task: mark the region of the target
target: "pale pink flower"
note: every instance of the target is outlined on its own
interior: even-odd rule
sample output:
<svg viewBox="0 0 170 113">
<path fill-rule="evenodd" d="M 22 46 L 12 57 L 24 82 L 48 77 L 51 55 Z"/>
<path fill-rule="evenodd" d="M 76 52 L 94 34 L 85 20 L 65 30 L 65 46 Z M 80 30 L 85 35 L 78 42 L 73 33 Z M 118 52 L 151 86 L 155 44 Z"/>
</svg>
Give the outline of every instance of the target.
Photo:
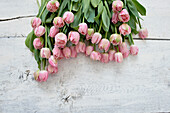
<svg viewBox="0 0 170 113">
<path fill-rule="evenodd" d="M 120 44 L 119 46 L 119 50 L 122 54 L 123 53 L 127 50 L 128 50 L 126 42 L 124 42 Z"/>
<path fill-rule="evenodd" d="M 33 45 L 35 49 L 42 49 L 44 45 L 44 40 L 41 36 L 40 38 L 35 38 L 33 42 Z"/>
<path fill-rule="evenodd" d="M 70 48 L 71 52 L 71 56 L 72 58 L 76 58 L 77 56 L 76 46 L 71 46 Z"/>
<path fill-rule="evenodd" d="M 64 48 L 65 44 L 66 46 L 67 40 L 67 36 L 63 33 L 58 33 L 55 37 L 55 45 L 59 47 Z"/>
<path fill-rule="evenodd" d="M 71 12 L 68 11 L 64 13 L 63 17 L 64 21 L 68 24 L 73 23 L 74 19 L 74 14 Z"/>
<path fill-rule="evenodd" d="M 117 1 L 113 1 L 112 6 L 112 8 L 113 12 L 117 12 L 122 10 L 123 6 L 123 2 L 119 0 L 115 0 Z"/>
<path fill-rule="evenodd" d="M 81 53 L 85 53 L 86 49 L 86 44 L 83 42 L 79 42 L 78 47 L 79 45 L 79 50 Z"/>
<path fill-rule="evenodd" d="M 58 67 L 57 59 L 55 58 L 53 57 L 55 56 L 51 56 L 49 59 L 49 64 L 54 67 Z"/>
<path fill-rule="evenodd" d="M 129 35 L 131 33 L 131 29 L 129 25 L 127 24 L 122 24 L 119 28 L 120 33 L 124 35 L 125 37 L 125 35 Z"/>
<path fill-rule="evenodd" d="M 48 48 L 42 48 L 40 52 L 40 56 L 43 58 L 45 58 L 49 59 L 51 55 L 50 49 Z"/>
<path fill-rule="evenodd" d="M 101 59 L 101 54 L 98 52 L 94 51 L 90 54 L 90 58 L 93 60 L 97 60 L 100 61 Z"/>
<path fill-rule="evenodd" d="M 94 43 L 97 44 L 99 43 L 102 37 L 103 36 L 99 33 L 98 32 L 94 33 L 94 35 L 92 37 L 91 43 L 92 41 L 93 45 Z"/>
<path fill-rule="evenodd" d="M 129 55 L 130 51 L 128 49 L 122 53 L 123 57 L 123 58 L 127 58 Z"/>
<path fill-rule="evenodd" d="M 117 34 L 112 34 L 110 37 L 110 41 L 114 46 L 118 45 L 122 43 L 122 39 L 121 35 Z"/>
<path fill-rule="evenodd" d="M 58 67 L 54 67 L 50 65 L 48 65 L 47 70 L 49 74 L 54 74 L 58 72 Z"/>
<path fill-rule="evenodd" d="M 109 54 L 108 53 L 104 53 L 100 55 L 102 56 L 100 61 L 103 63 L 108 63 L 109 61 Z"/>
<path fill-rule="evenodd" d="M 94 49 L 94 47 L 92 46 L 87 46 L 86 49 L 86 53 L 85 51 L 86 56 L 89 56 L 92 52 Z"/>
<path fill-rule="evenodd" d="M 53 21 L 53 23 L 56 28 L 60 28 L 64 26 L 65 24 L 62 18 L 60 17 L 55 17 Z"/>
<path fill-rule="evenodd" d="M 138 54 L 139 50 L 139 48 L 135 45 L 131 45 L 130 48 L 130 53 L 135 56 L 136 55 Z"/>
<path fill-rule="evenodd" d="M 58 10 L 59 6 L 60 5 L 58 1 L 54 0 L 52 0 L 48 2 L 46 7 L 48 11 L 52 12 L 56 12 Z"/>
<path fill-rule="evenodd" d="M 108 39 L 102 39 L 99 44 L 100 45 L 98 45 L 100 50 L 103 50 L 104 49 L 106 53 L 109 49 L 110 45 L 110 43 Z"/>
<path fill-rule="evenodd" d="M 37 37 L 41 37 L 43 34 L 44 36 L 44 34 L 46 31 L 44 26 L 39 26 L 34 29 L 34 33 Z"/>
<path fill-rule="evenodd" d="M 114 61 L 115 59 L 115 55 L 116 51 L 114 50 L 109 50 L 109 59 L 110 61 Z"/>
<path fill-rule="evenodd" d="M 139 30 L 139 37 L 143 39 L 147 38 L 148 36 L 148 30 L 145 28 L 143 28 Z"/>
<path fill-rule="evenodd" d="M 123 56 L 121 52 L 117 52 L 116 54 L 115 52 L 115 62 L 120 63 L 124 62 L 123 61 Z"/>
<path fill-rule="evenodd" d="M 32 19 L 31 24 L 34 29 L 37 27 L 39 27 L 41 24 L 41 19 L 36 17 Z"/>
<path fill-rule="evenodd" d="M 54 58 L 58 59 L 59 58 L 61 54 L 61 51 L 56 45 L 53 50 L 52 50 Z"/>
<path fill-rule="evenodd" d="M 79 26 L 79 30 L 78 28 L 79 33 L 83 34 L 81 35 L 86 35 L 88 32 L 88 27 L 86 23 L 80 23 Z"/>
<path fill-rule="evenodd" d="M 65 47 L 63 50 L 63 54 L 66 59 L 69 59 L 71 56 L 71 51 L 69 47 Z"/>
<path fill-rule="evenodd" d="M 70 39 L 71 42 L 76 45 L 79 43 L 80 38 L 80 34 L 79 33 L 74 31 L 70 31 L 68 37 L 68 41 Z"/>
<path fill-rule="evenodd" d="M 120 13 L 116 12 L 114 14 L 113 12 L 112 19 L 112 23 L 116 24 L 119 20 L 118 16 L 119 14 Z"/>
<path fill-rule="evenodd" d="M 59 34 L 59 28 L 57 28 L 54 26 L 53 25 L 50 29 L 50 33 L 49 36 L 53 38 L 55 37 L 58 32 Z"/>
<path fill-rule="evenodd" d="M 34 77 L 36 81 L 43 82 L 47 81 L 48 77 L 48 72 L 44 70 L 40 71 L 39 70 L 35 72 L 34 73 Z"/>
<path fill-rule="evenodd" d="M 86 36 L 86 40 L 87 40 L 91 39 L 94 33 L 94 29 L 90 28 L 89 27 L 88 32 Z"/>
<path fill-rule="evenodd" d="M 119 17 L 118 15 L 120 21 L 123 22 L 127 22 L 131 19 L 130 18 L 128 11 L 125 9 L 124 9 L 119 13 Z"/>
</svg>

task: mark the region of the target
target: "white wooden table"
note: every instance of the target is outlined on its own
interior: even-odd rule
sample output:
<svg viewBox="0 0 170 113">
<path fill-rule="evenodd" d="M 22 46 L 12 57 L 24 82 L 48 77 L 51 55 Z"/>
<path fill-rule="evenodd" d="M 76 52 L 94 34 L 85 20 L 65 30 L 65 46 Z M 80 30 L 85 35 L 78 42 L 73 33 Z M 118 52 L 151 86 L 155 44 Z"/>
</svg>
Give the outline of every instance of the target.
<svg viewBox="0 0 170 113">
<path fill-rule="evenodd" d="M 146 6 L 148 12 L 143 23 L 149 30 L 149 38 L 145 41 L 136 39 L 135 42 L 140 48 L 140 54 L 136 57 L 131 56 L 121 64 L 117 64 L 113 62 L 106 64 L 92 61 L 88 58 L 81 54 L 79 55 L 77 59 L 63 60 L 59 61 L 59 73 L 54 76 L 50 76 L 47 82 L 43 83 L 38 83 L 32 78 L 34 70 L 37 70 L 37 65 L 30 51 L 25 47 L 24 43 L 26 36 L 31 30 L 30 21 L 33 16 L 36 15 L 38 9 L 35 0 L 1 0 L 0 5 L 0 74 L 0 113 L 135 113 L 166 112 L 170 112 L 170 18 L 170 0 L 138 0 Z"/>
</svg>

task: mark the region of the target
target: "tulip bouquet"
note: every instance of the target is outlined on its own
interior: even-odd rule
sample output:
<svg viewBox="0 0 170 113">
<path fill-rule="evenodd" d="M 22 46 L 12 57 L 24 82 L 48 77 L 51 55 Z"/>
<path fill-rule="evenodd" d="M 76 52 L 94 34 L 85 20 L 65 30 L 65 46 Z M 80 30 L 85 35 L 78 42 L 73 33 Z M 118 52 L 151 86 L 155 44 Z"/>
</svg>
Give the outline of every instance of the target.
<svg viewBox="0 0 170 113">
<path fill-rule="evenodd" d="M 25 41 L 26 45 L 34 55 L 36 60 L 38 64 L 39 70 L 34 73 L 35 80 L 42 82 L 47 80 L 49 74 L 58 73 L 58 61 L 62 59 L 76 58 L 78 53 L 83 53 L 87 56 L 90 56 L 91 60 L 99 61 L 103 63 L 107 63 L 110 61 L 114 61 L 120 63 L 131 54 L 132 55 L 137 55 L 139 50 L 137 46 L 134 43 L 133 39 L 132 34 L 139 34 L 139 37 L 143 39 L 148 36 L 148 32 L 146 28 L 142 28 L 140 20 L 144 20 L 140 17 L 146 15 L 146 9 L 136 0 L 57 0 L 41 0 L 41 6 L 39 6 L 39 12 L 37 16 L 32 19 L 31 23 L 33 30 L 30 32 Z M 128 49 L 127 43 L 130 45 L 130 49 Z M 140 30 L 139 31 L 137 25 L 139 25 Z"/>
</svg>

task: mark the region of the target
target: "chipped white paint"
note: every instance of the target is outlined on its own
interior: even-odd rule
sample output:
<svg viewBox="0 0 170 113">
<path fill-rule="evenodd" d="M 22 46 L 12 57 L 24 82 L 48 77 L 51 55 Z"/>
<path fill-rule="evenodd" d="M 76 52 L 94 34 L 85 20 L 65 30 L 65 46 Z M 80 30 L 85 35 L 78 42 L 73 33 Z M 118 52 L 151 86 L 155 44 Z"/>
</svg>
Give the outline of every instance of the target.
<svg viewBox="0 0 170 113">
<path fill-rule="evenodd" d="M 92 61 L 87 57 L 81 54 L 75 59 L 63 60 L 59 61 L 59 73 L 56 75 L 50 76 L 47 82 L 43 83 L 38 83 L 32 79 L 32 75 L 35 70 L 37 70 L 37 65 L 30 51 L 25 47 L 24 42 L 25 38 L 21 37 L 19 38 L 14 36 L 26 36 L 31 29 L 30 22 L 31 18 L 25 18 L 21 19 L 3 22 L 0 22 L 0 65 L 0 113 L 134 113 L 138 112 L 142 113 L 159 112 L 170 112 L 170 62 L 170 41 L 153 40 L 147 41 L 134 41 L 139 46 L 140 50 L 139 55 L 135 57 L 131 56 L 123 61 L 122 65 L 111 62 L 108 64 L 104 64 Z M 169 39 L 170 27 L 169 28 L 170 23 L 169 18 L 170 11 L 169 0 L 164 0 L 163 2 L 160 0 L 138 0 L 147 7 L 147 17 L 145 17 L 144 25 L 147 26 L 150 33 L 150 38 Z M 36 0 L 1 0 L 0 7 L 1 7 L 0 14 L 0 19 L 8 18 L 26 15 L 35 15 L 37 12 Z M 5 38 L 11 36 L 14 38 Z M 20 7 L 24 7 L 22 11 Z M 163 24 L 159 22 L 163 20 Z"/>
</svg>

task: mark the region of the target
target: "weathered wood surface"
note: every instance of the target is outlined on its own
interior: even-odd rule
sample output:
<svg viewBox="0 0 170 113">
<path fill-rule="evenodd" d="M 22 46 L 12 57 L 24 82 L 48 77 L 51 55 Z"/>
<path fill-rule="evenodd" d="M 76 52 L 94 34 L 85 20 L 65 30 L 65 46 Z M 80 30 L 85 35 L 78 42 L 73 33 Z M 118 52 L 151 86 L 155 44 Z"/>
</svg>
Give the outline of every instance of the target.
<svg viewBox="0 0 170 113">
<path fill-rule="evenodd" d="M 92 61 L 87 57 L 81 54 L 75 59 L 63 60 L 59 61 L 59 73 L 56 75 L 50 76 L 47 82 L 43 83 L 37 83 L 32 77 L 33 72 L 38 69 L 36 63 L 31 53 L 24 45 L 25 36 L 31 31 L 30 21 L 32 17 L 25 17 L 21 19 L 13 19 L 9 21 L 5 21 L 5 19 L 17 17 L 36 15 L 38 9 L 35 0 L 1 0 L 0 7 L 1 7 L 0 14 L 0 65 L 0 113 L 134 113 L 139 112 L 139 113 L 162 112 L 170 112 L 170 55 L 170 20 L 169 22 L 170 12 L 169 0 L 164 0 L 163 2 L 160 0 L 138 0 L 147 7 L 147 15 L 143 24 L 148 28 L 150 34 L 149 38 L 150 40 L 143 41 L 139 40 L 135 40 L 135 43 L 139 46 L 140 50 L 139 55 L 135 57 L 131 56 L 125 60 L 122 64 L 118 64 L 111 62 L 108 64 L 104 64 Z"/>
<path fill-rule="evenodd" d="M 59 112 L 64 113 L 70 112 L 75 113 L 109 113 L 113 112 L 117 113 L 135 113 L 136 111 L 141 112 L 153 112 L 170 111 L 170 63 L 170 42 L 162 41 L 134 41 L 140 47 L 140 54 L 136 57 L 131 56 L 121 64 L 117 64 L 113 62 L 106 64 L 92 61 L 88 58 L 80 54 L 78 58 L 76 59 L 65 60 L 59 61 L 59 74 L 52 76 L 51 75 L 46 83 L 38 83 L 32 79 L 32 72 L 38 68 L 30 52 L 24 45 L 25 38 L 0 38 L 0 47 L 1 51 L 0 56 L 1 61 L 0 72 L 1 79 L 0 80 L 0 111 L 3 113 L 11 113 L 14 111 L 17 113 L 27 113 L 31 112 L 44 113 L 48 112 L 53 113 Z"/>
</svg>

